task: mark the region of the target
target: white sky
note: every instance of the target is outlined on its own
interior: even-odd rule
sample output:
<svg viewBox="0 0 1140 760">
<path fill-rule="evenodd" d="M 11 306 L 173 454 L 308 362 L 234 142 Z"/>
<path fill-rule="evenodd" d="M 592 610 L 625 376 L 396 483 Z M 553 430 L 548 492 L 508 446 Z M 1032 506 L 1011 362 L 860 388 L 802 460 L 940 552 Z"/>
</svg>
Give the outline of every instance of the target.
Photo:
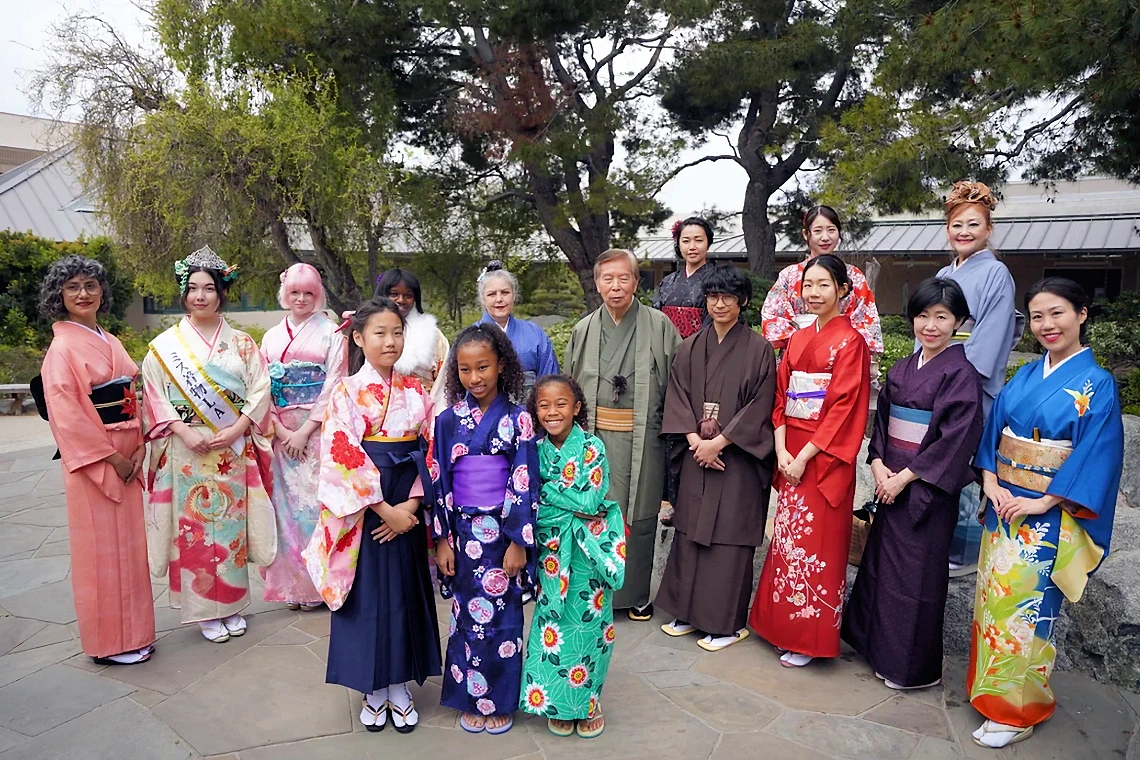
<svg viewBox="0 0 1140 760">
<path fill-rule="evenodd" d="M 32 106 L 26 94 L 29 72 L 43 66 L 47 57 L 45 46 L 50 42 L 50 27 L 70 13 L 88 12 L 103 18 L 129 41 L 136 42 L 141 39 L 144 14 L 129 0 L 0 0 L 0 17 L 6 21 L 0 35 L 0 111 L 37 116 L 46 115 L 32 112 Z M 667 185 L 658 197 L 679 219 L 712 206 L 729 211 L 740 210 L 747 178 L 743 170 L 731 160 L 704 164 L 687 170 Z M 683 160 L 690 161 L 707 153 L 724 153 L 723 139 L 715 138 L 712 144 L 689 152 Z"/>
</svg>

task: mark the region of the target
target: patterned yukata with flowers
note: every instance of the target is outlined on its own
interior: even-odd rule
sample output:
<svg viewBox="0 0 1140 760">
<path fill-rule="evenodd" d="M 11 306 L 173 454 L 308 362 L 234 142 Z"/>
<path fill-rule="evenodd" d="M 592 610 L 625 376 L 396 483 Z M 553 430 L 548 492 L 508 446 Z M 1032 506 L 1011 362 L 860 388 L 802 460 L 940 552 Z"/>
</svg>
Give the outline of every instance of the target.
<svg viewBox="0 0 1140 760">
<path fill-rule="evenodd" d="M 787 267 L 780 272 L 776 282 L 769 291 L 762 306 L 762 335 L 776 348 L 783 348 L 799 327 L 795 317 L 811 314 L 801 296 L 801 286 L 804 272 L 809 259 Z M 873 357 L 881 354 L 885 351 L 881 325 L 874 294 L 867 282 L 864 274 L 857 267 L 847 264 L 847 273 L 852 285 L 851 293 L 840 302 L 840 313 L 846 316 L 851 324 L 863 337 Z"/>
<path fill-rule="evenodd" d="M 538 444 L 541 487 L 537 514 L 539 591 L 524 665 L 521 710 L 561 720 L 593 719 L 600 709 L 600 699 L 615 640 L 611 594 L 624 583 L 626 542 L 624 525 L 618 503 L 604 498 L 609 488 L 609 469 L 603 442 L 575 425 L 560 449 L 544 437 Z"/>
<path fill-rule="evenodd" d="M 1123 425 L 1116 385 L 1112 375 L 1097 365 L 1090 349 L 1086 349 L 1063 362 L 1045 378 L 1044 358 L 1023 367 L 998 395 L 987 421 L 974 466 L 996 474 L 1002 458 L 997 451 L 1003 432 L 1025 438 L 1072 442 L 1071 453 L 1053 475 L 1046 492 L 1065 501 L 1043 513 L 1005 522 L 987 501 L 978 577 L 967 688 L 972 705 L 988 719 L 1011 726 L 1026 727 L 1046 721 L 1055 710 L 1055 699 L 1049 681 L 1055 660 L 1055 623 L 1064 597 L 1076 603 L 1082 595 L 1088 579 L 1108 554 L 1123 459 Z M 1040 498 L 1043 494 L 999 479 L 999 484 L 1016 497 Z"/>
<path fill-rule="evenodd" d="M 533 420 L 527 412 L 500 394 L 483 414 L 470 394 L 437 416 L 435 434 L 438 470 L 435 486 L 436 507 L 432 523 L 433 537 L 447 541 L 455 556 L 455 577 L 440 579 L 441 595 L 452 600 L 441 704 L 466 713 L 486 715 L 511 715 L 519 703 L 523 645 L 523 592 L 534 576 L 534 515 L 539 482 L 531 477 L 539 470 Z M 484 505 L 460 504 L 455 500 L 455 466 L 460 457 L 484 455 L 506 458 L 507 468 L 500 501 Z M 505 553 L 512 542 L 527 549 L 527 568 L 514 579 L 509 578 L 503 568 Z"/>
</svg>

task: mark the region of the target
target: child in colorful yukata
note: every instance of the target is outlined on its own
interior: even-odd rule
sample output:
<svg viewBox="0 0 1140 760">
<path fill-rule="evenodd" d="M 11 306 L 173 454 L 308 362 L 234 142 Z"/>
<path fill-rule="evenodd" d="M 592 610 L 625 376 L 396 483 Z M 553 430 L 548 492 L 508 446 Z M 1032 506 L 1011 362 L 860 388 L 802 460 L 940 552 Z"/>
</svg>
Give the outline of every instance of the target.
<svg viewBox="0 0 1140 760">
<path fill-rule="evenodd" d="M 446 393 L 451 407 L 438 416 L 435 429 L 439 468 L 435 485 L 436 507 L 433 524 L 442 596 L 453 597 L 441 703 L 462 712 L 461 725 L 467 732 L 501 734 L 510 730 L 519 700 L 522 661 L 523 601 L 533 574 L 534 548 L 534 507 L 537 496 L 537 453 L 532 415 L 509 400 L 520 397 L 524 381 L 523 369 L 506 333 L 494 325 L 477 324 L 459 333 L 446 366 Z"/>
<path fill-rule="evenodd" d="M 610 476 L 604 443 L 586 431 L 588 415 L 584 394 L 576 381 L 565 375 L 548 375 L 539 379 L 527 407 L 547 434 L 538 443 L 540 493 L 537 513 L 540 583 L 524 667 L 521 710 L 546 717 L 548 730 L 555 735 L 594 738 L 605 730 L 600 699 L 615 641 L 612 595 L 624 583 L 626 544 L 624 522 L 617 502 L 606 499 Z"/>
</svg>

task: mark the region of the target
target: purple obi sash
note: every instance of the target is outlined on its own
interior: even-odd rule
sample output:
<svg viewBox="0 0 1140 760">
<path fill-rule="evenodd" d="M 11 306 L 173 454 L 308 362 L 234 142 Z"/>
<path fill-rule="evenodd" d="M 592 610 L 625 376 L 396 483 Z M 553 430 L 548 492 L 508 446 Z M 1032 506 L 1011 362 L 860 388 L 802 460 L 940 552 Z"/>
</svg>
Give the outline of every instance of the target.
<svg viewBox="0 0 1140 760">
<path fill-rule="evenodd" d="M 502 455 L 465 455 L 457 458 L 453 466 L 452 481 L 452 494 L 456 508 L 469 507 L 502 508 L 505 499 L 510 466 L 506 457 Z"/>
</svg>

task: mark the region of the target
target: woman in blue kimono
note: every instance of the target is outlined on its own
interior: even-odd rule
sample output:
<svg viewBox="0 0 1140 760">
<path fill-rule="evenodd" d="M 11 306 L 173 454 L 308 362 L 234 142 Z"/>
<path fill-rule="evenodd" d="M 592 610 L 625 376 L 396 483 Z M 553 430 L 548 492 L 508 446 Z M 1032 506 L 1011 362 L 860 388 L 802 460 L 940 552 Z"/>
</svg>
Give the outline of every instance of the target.
<svg viewBox="0 0 1140 760">
<path fill-rule="evenodd" d="M 517 277 L 503 267 L 502 262 L 495 260 L 490 262 L 479 276 L 477 282 L 480 300 L 485 309 L 480 324 L 494 324 L 505 331 L 516 352 L 524 374 L 524 388 L 522 396 L 517 397 L 516 401 L 523 401 L 533 387 L 538 377 L 559 372 L 559 364 L 549 337 L 542 328 L 532 322 L 514 317 L 513 313 L 519 291 Z"/>
<path fill-rule="evenodd" d="M 436 509 L 432 524 L 443 597 L 453 597 L 441 703 L 463 713 L 460 723 L 467 732 L 500 734 L 510 730 L 519 701 L 523 642 L 523 597 L 533 576 L 535 505 L 538 493 L 538 458 L 532 416 L 509 400 L 521 396 L 524 373 L 507 334 L 495 327 L 479 324 L 466 328 L 457 338 L 447 363 L 446 390 L 451 407 L 437 417 L 435 447 L 438 475 L 435 483 Z"/>
<path fill-rule="evenodd" d="M 1045 357 L 1022 368 L 998 396 L 988 418 L 974 465 L 982 470 L 986 503 L 967 684 L 971 704 L 988 719 L 972 736 L 979 745 L 997 749 L 1030 737 L 1034 726 L 1050 718 L 1056 706 L 1049 680 L 1056 658 L 1054 625 L 1064 598 L 1077 603 L 1090 577 L 1108 554 L 1123 459 L 1123 423 L 1114 376 L 1099 366 L 1084 340 L 1088 299 L 1079 285 L 1069 279 L 1053 277 L 1037 282 L 1025 296 L 1032 332 L 1046 350 Z"/>
</svg>

